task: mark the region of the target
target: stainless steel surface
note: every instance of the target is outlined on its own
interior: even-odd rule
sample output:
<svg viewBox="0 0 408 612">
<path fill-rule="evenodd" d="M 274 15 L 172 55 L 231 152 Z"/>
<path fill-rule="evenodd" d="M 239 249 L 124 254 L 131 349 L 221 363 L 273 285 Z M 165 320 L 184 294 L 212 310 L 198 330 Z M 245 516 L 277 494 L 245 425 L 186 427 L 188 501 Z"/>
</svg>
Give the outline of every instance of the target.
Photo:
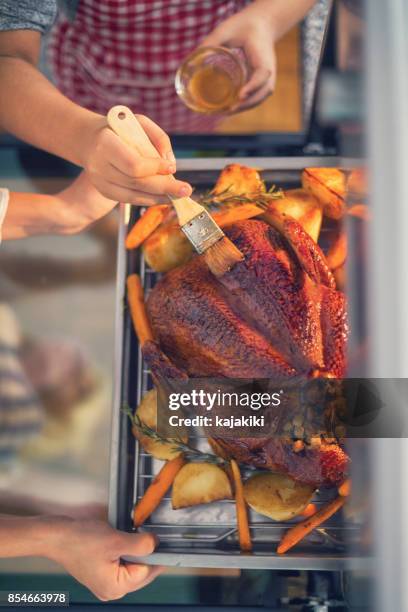
<svg viewBox="0 0 408 612">
<path fill-rule="evenodd" d="M 120 444 L 120 422 L 117 411 L 121 405 L 121 386 L 123 362 L 123 355 L 122 351 L 123 345 L 123 311 L 125 295 L 126 265 L 126 261 L 123 255 L 125 248 L 125 235 L 129 214 L 128 205 L 120 204 L 120 217 L 118 241 L 117 270 L 115 311 L 115 333 L 114 362 L 113 366 L 114 374 L 112 398 L 113 404 L 111 433 L 110 456 L 109 497 L 109 522 L 113 525 L 117 525 L 117 508 L 116 503 L 112 503 L 112 499 L 117 499 L 118 491 L 118 486 L 117 475 L 119 470 L 118 455 L 117 450 Z"/>
<path fill-rule="evenodd" d="M 365 557 L 354 557 L 350 555 L 334 555 L 314 553 L 279 555 L 259 552 L 249 555 L 233 551 L 221 554 L 194 547 L 185 551 L 157 552 L 147 557 L 124 557 L 126 561 L 176 567 L 202 568 L 259 569 L 265 570 L 269 569 L 286 570 L 310 570 L 333 571 L 347 570 L 354 571 L 370 571 L 373 565 L 372 560 Z"/>
<path fill-rule="evenodd" d="M 366 558 L 350 556 L 348 546 L 357 541 L 359 525 L 344 522 L 336 515 L 321 529 L 316 530 L 308 540 L 294 549 L 293 553 L 279 556 L 274 552 L 283 530 L 287 529 L 290 522 L 280 523 L 271 521 L 251 511 L 250 518 L 254 550 L 252 554 L 239 553 L 234 503 L 228 500 L 208 505 L 175 511 L 171 509 L 170 497 L 166 497 L 142 529 L 156 533 L 161 540 L 158 552 L 149 557 L 149 563 L 193 567 L 222 567 L 296 569 L 339 569 L 354 566 L 367 566 L 369 562 Z M 125 276 L 130 271 L 139 273 L 147 294 L 156 281 L 156 274 L 148 269 L 142 257 L 136 270 L 125 253 L 124 245 L 125 223 L 123 223 L 119 243 L 118 302 L 116 368 L 117 381 L 121 381 L 122 395 L 117 388 L 113 413 L 112 462 L 109 517 L 112 524 L 122 528 L 131 529 L 131 508 L 141 496 L 161 464 L 143 451 L 136 442 L 132 440 L 134 456 L 132 462 L 133 478 L 124 485 L 121 480 L 119 456 L 123 453 L 124 435 L 123 428 L 126 424 L 121 413 L 121 405 L 129 374 L 129 347 L 121 332 L 129 323 L 127 314 L 123 307 Z M 282 166 L 281 160 L 262 160 L 266 180 L 280 184 L 299 184 L 299 170 L 306 166 L 303 158 L 291 158 L 291 169 Z M 138 402 L 151 385 L 150 374 L 142 362 L 139 347 L 135 401 Z M 214 169 L 225 167 L 225 160 L 212 160 L 211 179 L 207 176 L 208 185 L 212 184 L 216 176 Z M 118 505 L 123 502 L 123 496 L 128 497 L 128 515 L 122 523 L 118 511 Z M 339 159 L 320 159 L 307 160 L 313 165 L 339 165 Z M 321 492 L 314 501 L 317 505 L 322 504 L 329 494 Z M 197 177 L 204 169 L 194 164 Z M 250 159 L 241 162 L 254 166 L 254 161 Z M 131 269 L 126 272 L 125 257 Z"/>
<path fill-rule="evenodd" d="M 331 167 L 340 166 L 346 168 L 352 168 L 361 163 L 361 160 L 348 158 L 313 156 L 307 156 L 303 157 L 247 157 L 203 158 L 178 158 L 177 163 L 177 171 L 205 171 L 220 170 L 229 164 L 240 164 L 262 169 L 289 171 L 298 170 L 302 167 L 313 167 L 322 166 Z"/>
</svg>

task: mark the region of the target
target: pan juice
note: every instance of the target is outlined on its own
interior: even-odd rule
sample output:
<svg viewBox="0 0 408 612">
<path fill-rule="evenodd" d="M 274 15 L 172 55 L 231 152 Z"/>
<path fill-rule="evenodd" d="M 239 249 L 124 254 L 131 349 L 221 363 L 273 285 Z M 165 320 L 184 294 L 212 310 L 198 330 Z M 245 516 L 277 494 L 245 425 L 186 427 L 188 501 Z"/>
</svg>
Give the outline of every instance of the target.
<svg viewBox="0 0 408 612">
<path fill-rule="evenodd" d="M 202 112 L 222 110 L 230 108 L 238 101 L 239 88 L 231 75 L 220 66 L 208 65 L 199 68 L 192 76 L 188 86 L 190 96 L 194 100 L 196 105 Z"/>
</svg>

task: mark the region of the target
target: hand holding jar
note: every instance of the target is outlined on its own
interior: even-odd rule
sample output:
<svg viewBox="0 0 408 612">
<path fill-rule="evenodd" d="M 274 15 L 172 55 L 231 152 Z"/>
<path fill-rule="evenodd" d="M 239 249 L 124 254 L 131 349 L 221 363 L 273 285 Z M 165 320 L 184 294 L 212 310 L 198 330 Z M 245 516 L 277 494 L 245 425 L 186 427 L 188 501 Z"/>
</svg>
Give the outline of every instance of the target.
<svg viewBox="0 0 408 612">
<path fill-rule="evenodd" d="M 245 8 L 219 24 L 202 42 L 199 48 L 188 57 L 179 69 L 176 79 L 176 90 L 187 105 L 194 110 L 205 113 L 238 112 L 257 106 L 274 91 L 277 75 L 275 44 L 283 35 L 301 19 L 314 4 L 314 0 L 299 0 L 289 3 L 285 0 L 255 0 Z"/>
</svg>

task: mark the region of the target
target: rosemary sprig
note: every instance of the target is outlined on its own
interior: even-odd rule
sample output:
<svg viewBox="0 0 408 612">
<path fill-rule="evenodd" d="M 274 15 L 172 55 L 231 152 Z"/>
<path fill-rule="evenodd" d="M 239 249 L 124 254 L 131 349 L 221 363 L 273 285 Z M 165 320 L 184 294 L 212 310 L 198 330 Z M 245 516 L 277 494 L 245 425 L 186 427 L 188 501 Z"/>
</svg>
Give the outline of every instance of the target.
<svg viewBox="0 0 408 612">
<path fill-rule="evenodd" d="M 211 453 L 206 453 L 195 448 L 184 442 L 179 438 L 166 438 L 162 436 L 155 430 L 143 423 L 138 415 L 133 413 L 128 405 L 123 406 L 123 411 L 129 418 L 132 424 L 141 434 L 161 443 L 169 444 L 175 452 L 182 452 L 188 461 L 197 462 L 207 462 L 222 466 L 225 466 L 228 462 L 221 458 Z"/>
<path fill-rule="evenodd" d="M 204 207 L 213 208 L 225 207 L 251 203 L 265 209 L 268 207 L 273 200 L 281 199 L 284 195 L 282 190 L 273 185 L 268 190 L 264 192 L 259 191 L 242 194 L 237 194 L 232 191 L 232 185 L 217 194 L 212 190 L 204 193 L 199 200 Z"/>
</svg>

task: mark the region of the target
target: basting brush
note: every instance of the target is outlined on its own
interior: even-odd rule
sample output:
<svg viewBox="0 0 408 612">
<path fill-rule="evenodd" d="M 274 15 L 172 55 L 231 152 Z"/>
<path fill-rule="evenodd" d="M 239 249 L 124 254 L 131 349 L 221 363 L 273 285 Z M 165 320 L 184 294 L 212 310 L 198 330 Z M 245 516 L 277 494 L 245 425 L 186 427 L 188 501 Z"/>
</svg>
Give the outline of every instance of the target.
<svg viewBox="0 0 408 612">
<path fill-rule="evenodd" d="M 238 262 L 244 259 L 243 254 L 225 235 L 205 208 L 189 197 L 175 198 L 169 196 L 176 212 L 181 229 L 199 255 L 203 255 L 207 265 L 213 274 L 218 277 L 226 273 Z M 160 155 L 153 145 L 132 111 L 124 106 L 115 106 L 109 111 L 107 118 L 110 128 L 127 144 L 145 155 L 156 157 Z"/>
</svg>

